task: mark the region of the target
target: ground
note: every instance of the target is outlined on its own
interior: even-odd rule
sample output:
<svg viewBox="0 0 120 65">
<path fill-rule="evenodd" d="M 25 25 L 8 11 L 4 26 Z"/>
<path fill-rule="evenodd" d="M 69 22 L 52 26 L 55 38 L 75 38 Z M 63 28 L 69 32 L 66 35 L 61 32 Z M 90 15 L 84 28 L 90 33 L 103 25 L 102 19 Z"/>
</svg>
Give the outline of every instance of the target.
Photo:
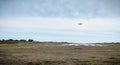
<svg viewBox="0 0 120 65">
<path fill-rule="evenodd" d="M 47 43 L 49 42 L 45 43 L 46 42 L 42 43 L 27 42 L 21 43 L 20 41 L 20 43 L 0 44 L 0 65 L 91 65 L 89 64 L 98 65 L 110 65 L 115 64 L 120 65 L 120 44 L 101 44 L 104 46 L 85 46 L 84 45 L 78 46 L 64 46 L 57 43 L 58 44 L 52 43 Z"/>
</svg>

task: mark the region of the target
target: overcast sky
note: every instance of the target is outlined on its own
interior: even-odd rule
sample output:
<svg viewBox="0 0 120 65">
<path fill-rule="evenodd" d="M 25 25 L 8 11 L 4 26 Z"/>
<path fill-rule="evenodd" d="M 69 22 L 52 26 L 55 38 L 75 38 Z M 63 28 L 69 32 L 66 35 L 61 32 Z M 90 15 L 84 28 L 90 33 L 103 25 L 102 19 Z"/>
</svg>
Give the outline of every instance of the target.
<svg viewBox="0 0 120 65">
<path fill-rule="evenodd" d="M 0 0 L 0 39 L 29 39 L 29 38 L 40 41 L 59 41 L 78 42 L 120 42 L 120 0 Z M 83 23 L 82 25 L 78 25 L 78 23 Z"/>
</svg>

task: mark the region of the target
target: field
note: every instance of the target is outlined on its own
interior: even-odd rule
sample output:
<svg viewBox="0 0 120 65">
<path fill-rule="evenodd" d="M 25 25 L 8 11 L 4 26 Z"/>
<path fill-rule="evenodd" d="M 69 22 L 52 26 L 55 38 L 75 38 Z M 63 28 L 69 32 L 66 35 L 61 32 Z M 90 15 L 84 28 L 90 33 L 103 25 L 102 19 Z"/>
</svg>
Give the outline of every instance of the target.
<svg viewBox="0 0 120 65">
<path fill-rule="evenodd" d="M 60 43 L 52 43 L 46 42 L 42 43 L 36 42 L 38 43 L 32 42 L 20 42 L 20 43 L 0 44 L 0 65 L 120 65 L 120 44 L 101 44 L 104 46 L 83 46 L 85 45 L 77 46 L 64 46 Z"/>
</svg>

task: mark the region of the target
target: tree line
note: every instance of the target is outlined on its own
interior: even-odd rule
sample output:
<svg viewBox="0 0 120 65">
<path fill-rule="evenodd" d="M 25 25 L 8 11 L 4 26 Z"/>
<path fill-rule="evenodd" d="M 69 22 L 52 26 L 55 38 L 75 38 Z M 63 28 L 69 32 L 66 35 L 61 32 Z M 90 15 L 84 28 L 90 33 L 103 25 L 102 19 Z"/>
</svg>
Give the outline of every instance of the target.
<svg viewBox="0 0 120 65">
<path fill-rule="evenodd" d="M 34 40 L 32 39 L 25 40 L 25 39 L 16 40 L 12 39 L 6 39 L 8 40 L 3 39 L 1 41 L 0 39 L 0 43 L 12 43 L 25 42 L 34 42 Z"/>
</svg>

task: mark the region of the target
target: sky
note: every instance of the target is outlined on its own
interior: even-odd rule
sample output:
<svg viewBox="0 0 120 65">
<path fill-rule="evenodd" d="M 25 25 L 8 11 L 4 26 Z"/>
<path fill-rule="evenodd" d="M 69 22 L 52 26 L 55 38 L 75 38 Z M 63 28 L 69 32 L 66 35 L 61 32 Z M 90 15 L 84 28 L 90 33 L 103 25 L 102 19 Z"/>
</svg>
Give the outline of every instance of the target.
<svg viewBox="0 0 120 65">
<path fill-rule="evenodd" d="M 85 43 L 96 42 L 120 42 L 120 0 L 0 0 L 0 39 L 32 39 L 38 41 L 44 41 L 71 42 Z M 82 23 L 82 25 L 79 25 L 79 23 Z"/>
</svg>

